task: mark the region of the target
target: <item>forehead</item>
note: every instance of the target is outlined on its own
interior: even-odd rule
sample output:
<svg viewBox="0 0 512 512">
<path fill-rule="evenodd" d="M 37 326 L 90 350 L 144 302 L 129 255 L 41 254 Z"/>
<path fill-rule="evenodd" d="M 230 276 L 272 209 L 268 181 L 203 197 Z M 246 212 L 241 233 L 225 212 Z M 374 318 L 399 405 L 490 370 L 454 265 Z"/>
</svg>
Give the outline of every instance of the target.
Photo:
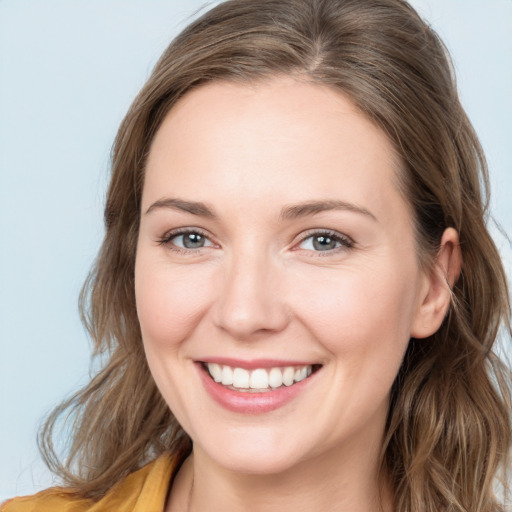
<svg viewBox="0 0 512 512">
<path fill-rule="evenodd" d="M 297 202 L 310 200 L 312 194 L 323 199 L 348 200 L 369 205 L 385 213 L 390 192 L 399 199 L 396 180 L 400 167 L 400 161 L 387 137 L 380 129 L 358 110 L 348 97 L 327 87 L 286 78 L 280 78 L 248 85 L 219 82 L 211 83 L 189 93 L 177 103 L 164 120 L 153 141 L 148 159 L 143 204 L 159 199 L 159 195 L 170 193 L 202 201 L 238 199 L 239 208 L 249 204 L 251 199 L 264 196 L 268 201 Z"/>
</svg>

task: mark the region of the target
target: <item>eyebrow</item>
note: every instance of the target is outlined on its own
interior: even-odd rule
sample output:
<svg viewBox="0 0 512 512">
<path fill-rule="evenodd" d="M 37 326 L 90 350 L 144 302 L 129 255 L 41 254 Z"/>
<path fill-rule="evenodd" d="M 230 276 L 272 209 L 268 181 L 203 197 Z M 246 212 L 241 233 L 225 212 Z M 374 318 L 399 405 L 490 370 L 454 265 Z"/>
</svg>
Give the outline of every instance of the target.
<svg viewBox="0 0 512 512">
<path fill-rule="evenodd" d="M 147 214 L 156 209 L 163 208 L 167 208 L 184 211 L 191 214 L 208 218 L 216 218 L 216 216 L 212 209 L 211 209 L 202 202 L 188 201 L 176 198 L 165 198 L 156 201 L 147 209 L 146 214 Z"/>
<path fill-rule="evenodd" d="M 300 203 L 295 205 L 285 206 L 281 211 L 280 219 L 287 220 L 313 215 L 326 211 L 335 210 L 343 210 L 361 214 L 377 221 L 377 218 L 370 211 L 365 208 L 355 204 L 339 200 L 328 200 L 324 201 L 313 201 Z"/>
<path fill-rule="evenodd" d="M 355 204 L 339 200 L 326 200 L 322 201 L 311 201 L 285 206 L 281 209 L 280 220 L 292 220 L 298 218 L 314 215 L 325 211 L 338 210 L 343 210 L 361 214 L 377 221 L 377 219 L 370 211 L 365 208 Z M 152 211 L 161 208 L 168 208 L 186 212 L 194 215 L 212 219 L 217 219 L 217 214 L 203 202 L 189 201 L 177 198 L 165 198 L 155 201 L 146 211 L 146 215 Z"/>
</svg>

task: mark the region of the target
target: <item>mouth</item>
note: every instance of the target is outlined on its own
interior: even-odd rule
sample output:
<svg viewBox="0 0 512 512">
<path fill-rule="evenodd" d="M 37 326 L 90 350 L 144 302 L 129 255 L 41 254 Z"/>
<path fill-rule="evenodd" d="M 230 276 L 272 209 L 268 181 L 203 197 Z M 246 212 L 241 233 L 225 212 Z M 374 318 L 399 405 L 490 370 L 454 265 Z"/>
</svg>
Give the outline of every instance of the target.
<svg viewBox="0 0 512 512">
<path fill-rule="evenodd" d="M 294 385 L 307 379 L 321 368 L 321 364 L 311 364 L 291 366 L 274 366 L 270 367 L 249 369 L 211 362 L 202 362 L 201 364 L 205 372 L 214 382 L 230 390 L 245 393 L 267 393 L 294 386 Z"/>
</svg>

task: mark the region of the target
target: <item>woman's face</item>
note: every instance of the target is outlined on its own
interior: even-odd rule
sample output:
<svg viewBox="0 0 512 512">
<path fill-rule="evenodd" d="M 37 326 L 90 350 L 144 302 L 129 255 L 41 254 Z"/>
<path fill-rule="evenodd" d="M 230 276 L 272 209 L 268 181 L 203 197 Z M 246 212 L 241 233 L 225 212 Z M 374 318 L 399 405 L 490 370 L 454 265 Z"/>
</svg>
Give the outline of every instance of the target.
<svg viewBox="0 0 512 512">
<path fill-rule="evenodd" d="M 418 266 L 411 213 L 396 184 L 401 165 L 384 133 L 362 115 L 346 97 L 325 87 L 282 78 L 251 85 L 212 83 L 187 94 L 168 114 L 151 145 L 144 187 L 136 264 L 136 299 L 145 350 L 150 369 L 165 400 L 194 443 L 194 451 L 227 469 L 256 473 L 276 473 L 332 453 L 354 459 L 379 450 L 389 404 L 389 392 L 411 336 L 422 332 L 421 310 L 430 283 Z"/>
</svg>

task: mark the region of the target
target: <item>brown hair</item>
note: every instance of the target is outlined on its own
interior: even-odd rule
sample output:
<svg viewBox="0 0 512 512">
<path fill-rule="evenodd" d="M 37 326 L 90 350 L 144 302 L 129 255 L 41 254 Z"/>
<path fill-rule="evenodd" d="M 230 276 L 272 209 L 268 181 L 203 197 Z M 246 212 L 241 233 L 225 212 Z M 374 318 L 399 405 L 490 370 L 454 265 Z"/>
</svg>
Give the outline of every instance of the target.
<svg viewBox="0 0 512 512">
<path fill-rule="evenodd" d="M 511 440 L 510 405 L 510 372 L 492 350 L 501 324 L 510 335 L 510 304 L 502 262 L 486 227 L 489 197 L 486 165 L 479 142 L 459 101 L 449 58 L 437 35 L 404 0 L 231 0 L 218 5 L 189 26 L 168 47 L 119 128 L 112 155 L 112 175 L 105 212 L 106 234 L 101 251 L 80 297 L 84 321 L 105 364 L 88 385 L 51 413 L 40 435 L 40 445 L 49 467 L 80 494 L 97 498 L 128 473 L 169 449 L 183 457 L 190 449 L 190 442 L 157 390 L 145 360 L 135 306 L 134 266 L 145 163 L 152 139 L 168 111 L 189 90 L 216 79 L 246 83 L 277 75 L 297 75 L 343 92 L 386 133 L 405 163 L 401 186 L 415 213 L 418 253 L 425 268 L 431 268 L 445 227 L 452 226 L 458 231 L 464 263 L 462 273 L 453 290 L 453 306 L 438 332 L 426 340 L 411 340 L 393 389 L 383 453 L 383 468 L 393 484 L 397 511 L 456 511 L 487 512 L 501 510 L 492 490 L 499 467 L 504 467 Z M 65 462 L 61 463 L 51 443 L 56 422 L 66 410 L 72 422 L 71 441 Z"/>
</svg>

